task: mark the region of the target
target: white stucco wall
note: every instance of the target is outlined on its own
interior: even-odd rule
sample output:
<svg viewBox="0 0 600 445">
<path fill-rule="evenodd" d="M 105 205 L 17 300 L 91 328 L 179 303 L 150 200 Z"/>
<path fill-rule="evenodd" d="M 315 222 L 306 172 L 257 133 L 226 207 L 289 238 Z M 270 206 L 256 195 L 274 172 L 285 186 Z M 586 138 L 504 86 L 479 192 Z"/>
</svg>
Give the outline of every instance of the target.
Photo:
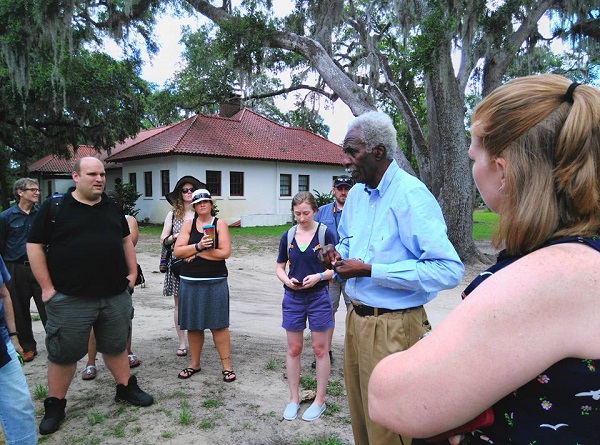
<svg viewBox="0 0 600 445">
<path fill-rule="evenodd" d="M 137 206 L 140 210 L 136 218 L 142 222 L 146 217 L 150 223 L 162 223 L 171 207 L 161 192 L 161 170 L 170 170 L 170 184 L 169 191 L 173 189 L 178 179 L 185 175 L 191 175 L 205 183 L 207 170 L 221 171 L 222 196 L 213 196 L 219 208 L 218 216 L 229 224 L 241 220 L 248 225 L 272 225 L 291 220 L 291 200 L 294 194 L 298 192 L 298 175 L 309 175 L 309 191 L 318 190 L 321 194 L 331 191 L 333 177 L 344 173 L 343 166 L 333 166 L 230 159 L 193 156 L 170 156 L 166 157 L 123 162 L 122 181 L 129 182 L 129 173 L 134 172 L 137 177 L 137 191 L 143 195 L 137 200 Z M 229 189 L 229 176 L 231 171 L 244 172 L 244 197 L 230 196 Z M 292 197 L 279 197 L 279 182 L 280 174 L 292 174 Z M 152 186 L 153 196 L 144 197 L 144 174 L 147 170 L 152 172 Z"/>
<path fill-rule="evenodd" d="M 65 193 L 69 188 L 74 186 L 75 184 L 70 175 L 65 174 L 63 177 L 39 178 L 40 184 L 41 194 L 40 196 L 44 199 L 49 196 L 49 194 L 58 192 L 61 193 Z M 114 183 L 117 178 L 122 178 L 121 168 L 106 168 L 106 190 L 114 190 Z M 49 191 L 48 183 L 48 182 L 52 183 Z"/>
</svg>

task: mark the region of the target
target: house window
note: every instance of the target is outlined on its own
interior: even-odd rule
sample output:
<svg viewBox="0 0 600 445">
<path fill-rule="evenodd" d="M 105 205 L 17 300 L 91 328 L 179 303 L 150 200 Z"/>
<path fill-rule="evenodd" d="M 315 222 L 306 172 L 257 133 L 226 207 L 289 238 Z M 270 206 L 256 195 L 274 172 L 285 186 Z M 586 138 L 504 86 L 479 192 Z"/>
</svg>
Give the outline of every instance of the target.
<svg viewBox="0 0 600 445">
<path fill-rule="evenodd" d="M 214 171 L 206 170 L 206 185 L 209 192 L 213 195 L 217 196 L 221 196 L 221 171 Z"/>
<path fill-rule="evenodd" d="M 309 191 L 309 185 L 310 187 L 309 179 L 309 175 L 299 175 L 298 180 L 298 191 Z"/>
<path fill-rule="evenodd" d="M 170 171 L 168 170 L 161 170 L 161 195 L 163 196 L 167 195 L 170 191 Z"/>
<path fill-rule="evenodd" d="M 280 174 L 280 196 L 291 196 L 291 174 Z"/>
<path fill-rule="evenodd" d="M 147 197 L 152 197 L 153 193 L 152 192 L 152 173 L 153 172 L 149 171 L 148 172 L 144 172 L 144 196 Z"/>
<path fill-rule="evenodd" d="M 133 184 L 134 185 L 134 189 L 137 193 L 137 174 L 135 173 L 129 173 L 129 184 Z"/>
<path fill-rule="evenodd" d="M 244 196 L 244 172 L 236 172 L 230 171 L 230 196 Z"/>
</svg>

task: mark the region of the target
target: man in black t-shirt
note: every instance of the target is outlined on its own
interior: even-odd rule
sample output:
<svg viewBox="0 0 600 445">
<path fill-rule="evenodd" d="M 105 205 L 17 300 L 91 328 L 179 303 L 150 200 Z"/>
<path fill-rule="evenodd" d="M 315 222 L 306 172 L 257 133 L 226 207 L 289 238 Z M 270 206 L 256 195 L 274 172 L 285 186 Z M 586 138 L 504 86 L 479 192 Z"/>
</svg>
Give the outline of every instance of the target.
<svg viewBox="0 0 600 445">
<path fill-rule="evenodd" d="M 137 271 L 135 251 L 124 215 L 103 193 L 106 181 L 104 165 L 96 157 L 84 157 L 75 163 L 72 174 L 76 187 L 59 201 L 50 199 L 43 204 L 34 222 L 28 238 L 27 251 L 32 270 L 42 289 L 42 298 L 45 303 L 48 320 L 46 326 L 46 346 L 48 354 L 48 397 L 44 402 L 45 414 L 39 426 L 40 434 L 54 433 L 65 416 L 66 395 L 78 361 L 86 354 L 91 327 L 94 326 L 98 351 L 103 353 L 104 362 L 115 378 L 117 386 L 115 399 L 144 407 L 153 403 L 153 398 L 138 387 L 136 377 L 131 376 L 126 347 L 132 308 L 130 290 L 134 287 Z"/>
</svg>

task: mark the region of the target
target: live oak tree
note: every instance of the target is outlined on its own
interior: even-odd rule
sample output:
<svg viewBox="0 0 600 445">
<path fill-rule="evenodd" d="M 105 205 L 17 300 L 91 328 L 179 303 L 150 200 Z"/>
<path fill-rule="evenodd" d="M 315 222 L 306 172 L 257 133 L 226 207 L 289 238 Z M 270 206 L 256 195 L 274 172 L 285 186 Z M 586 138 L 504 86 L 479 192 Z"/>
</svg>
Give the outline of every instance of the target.
<svg viewBox="0 0 600 445">
<path fill-rule="evenodd" d="M 474 190 L 467 156 L 468 138 L 466 113 L 476 97 L 487 94 L 504 81 L 508 73 L 517 74 L 536 73 L 536 56 L 541 52 L 547 55 L 551 42 L 560 37 L 572 52 L 563 57 L 563 62 L 553 70 L 583 81 L 593 80 L 596 67 L 600 2 L 537 0 L 488 2 L 480 0 L 445 1 L 373 0 L 297 0 L 293 12 L 282 19 L 270 15 L 271 2 L 245 1 L 243 9 L 233 10 L 227 5 L 201 0 L 194 0 L 187 3 L 216 24 L 222 32 L 237 42 L 234 55 L 246 73 L 258 72 L 257 63 L 265 69 L 273 68 L 265 62 L 274 60 L 272 51 L 287 54 L 281 61 L 292 60 L 289 68 L 298 74 L 286 91 L 302 87 L 309 71 L 317 78 L 315 89 L 320 88 L 333 100 L 339 98 L 349 106 L 355 115 L 377 108 L 401 117 L 408 151 L 413 154 L 419 177 L 428 185 L 439 201 L 448 225 L 450 238 L 464 262 L 485 260 L 472 241 L 472 217 Z M 539 29 L 542 19 L 549 21 L 552 33 L 544 37 Z M 404 169 L 412 170 L 404 155 L 400 154 L 398 161 Z"/>
<path fill-rule="evenodd" d="M 555 66 L 553 70 L 583 81 L 593 81 L 598 61 L 599 1 L 551 0 L 457 0 L 296 0 L 292 12 L 284 17 L 274 17 L 270 11 L 276 3 L 270 0 L 243 0 L 241 10 L 232 9 L 232 1 L 178 0 L 169 3 L 202 14 L 214 23 L 231 49 L 230 59 L 237 74 L 233 84 L 240 83 L 247 100 L 301 89 L 326 96 L 331 101 L 342 99 L 356 115 L 375 108 L 383 109 L 393 116 L 400 129 L 400 140 L 419 176 L 438 198 L 448 225 L 450 238 L 465 262 L 484 259 L 471 240 L 474 191 L 466 152 L 468 141 L 466 113 L 477 98 L 488 93 L 511 75 L 537 72 Z M 103 32 L 124 40 L 129 30 L 136 29 L 151 44 L 151 28 L 155 12 L 167 3 L 154 0 L 111 0 L 97 2 L 66 0 L 50 3 L 34 1 L 14 0 L 0 2 L 0 27 L 11 32 L 0 34 L 3 63 L 0 75 L 10 78 L 14 94 L 22 99 L 0 113 L 0 142 L 19 147 L 14 128 L 24 142 L 51 134 L 37 120 L 49 121 L 43 112 L 36 114 L 36 119 L 23 120 L 21 109 L 37 102 L 31 91 L 40 91 L 53 98 L 49 128 L 61 135 L 60 125 L 78 123 L 82 129 L 71 133 L 64 141 L 74 140 L 90 127 L 92 140 L 99 146 L 130 131 L 114 122 L 94 134 L 95 125 L 104 125 L 107 114 L 123 103 L 114 104 L 95 114 L 92 106 L 75 111 L 65 106 L 63 80 L 69 71 L 60 69 L 64 56 L 81 51 L 83 41 L 96 41 Z M 535 59 L 558 38 L 562 38 L 568 50 L 559 63 L 538 64 Z M 50 84 L 34 85 L 30 59 L 46 59 L 41 66 L 50 74 Z M 22 28 L 14 29 L 12 20 L 2 21 L 9 10 L 20 8 L 12 17 L 33 17 Z M 290 84 L 280 85 L 272 79 L 284 71 L 290 72 Z M 541 20 L 545 18 L 552 32 L 545 37 L 540 31 Z M 22 121 L 7 130 L 2 126 L 17 114 Z M 413 169 L 402 153 L 398 161 L 407 171 Z M 194 85 L 194 76 L 190 73 L 188 85 Z M 135 44 L 131 44 L 131 53 L 135 59 Z"/>
</svg>

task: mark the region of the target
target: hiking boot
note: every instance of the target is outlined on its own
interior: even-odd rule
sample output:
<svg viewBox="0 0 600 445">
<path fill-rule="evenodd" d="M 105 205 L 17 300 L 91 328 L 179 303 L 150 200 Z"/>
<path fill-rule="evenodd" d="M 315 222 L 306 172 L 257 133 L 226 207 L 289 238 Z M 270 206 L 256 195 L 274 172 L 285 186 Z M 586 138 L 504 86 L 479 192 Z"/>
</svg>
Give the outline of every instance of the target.
<svg viewBox="0 0 600 445">
<path fill-rule="evenodd" d="M 130 376 L 127 386 L 120 384 L 116 384 L 116 392 L 115 401 L 120 402 L 128 402 L 136 406 L 150 406 L 154 401 L 153 397 L 140 389 L 137 383 L 137 378 L 134 376 Z"/>
<path fill-rule="evenodd" d="M 44 400 L 44 405 L 45 411 L 44 416 L 39 426 L 39 431 L 41 435 L 51 434 L 58 430 L 60 423 L 65 417 L 66 399 L 59 399 L 55 397 L 49 397 Z"/>
</svg>

